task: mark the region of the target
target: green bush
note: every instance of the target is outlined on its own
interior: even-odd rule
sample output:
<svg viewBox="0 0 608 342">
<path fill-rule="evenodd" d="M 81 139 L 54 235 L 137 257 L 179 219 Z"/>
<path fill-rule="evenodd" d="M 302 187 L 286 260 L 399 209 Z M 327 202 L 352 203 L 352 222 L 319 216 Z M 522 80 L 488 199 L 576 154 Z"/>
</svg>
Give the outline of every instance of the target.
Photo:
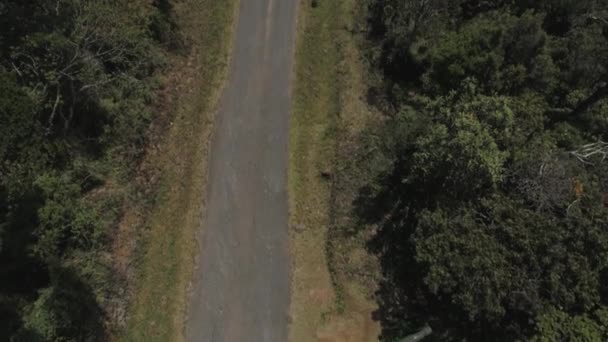
<svg viewBox="0 0 608 342">
<path fill-rule="evenodd" d="M 156 73 L 164 67 L 167 50 L 178 38 L 177 26 L 172 22 L 171 1 L 146 2 L 119 0 L 98 1 L 88 0 L 42 0 L 30 1 L 8 0 L 0 4 L 0 276 L 0 338 L 27 341 L 86 341 L 103 339 L 100 323 L 104 314 L 99 308 L 107 296 L 111 274 L 101 260 L 121 204 L 116 195 L 95 191 L 110 176 L 117 173 L 119 182 L 128 182 L 146 143 L 146 131 L 153 117 L 151 106 L 153 95 L 159 85 Z"/>
</svg>

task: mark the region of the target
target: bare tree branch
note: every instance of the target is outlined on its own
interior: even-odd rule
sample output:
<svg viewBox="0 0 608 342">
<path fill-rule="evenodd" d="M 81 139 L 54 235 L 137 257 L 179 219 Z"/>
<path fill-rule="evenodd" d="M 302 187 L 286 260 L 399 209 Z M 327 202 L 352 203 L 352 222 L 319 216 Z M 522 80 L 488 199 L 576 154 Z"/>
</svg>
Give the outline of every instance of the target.
<svg viewBox="0 0 608 342">
<path fill-rule="evenodd" d="M 56 115 L 58 106 L 60 102 L 61 98 L 60 88 L 61 87 L 57 86 L 56 97 L 51 113 L 48 120 L 48 125 L 45 130 L 46 135 L 50 134 L 53 124 L 54 119 Z"/>
<path fill-rule="evenodd" d="M 580 149 L 574 151 L 568 152 L 583 163 L 589 165 L 594 165 L 594 162 L 591 161 L 592 157 L 594 159 L 601 156 L 600 162 L 604 161 L 608 155 L 608 143 L 602 141 L 598 141 L 600 142 L 583 145 Z"/>
</svg>

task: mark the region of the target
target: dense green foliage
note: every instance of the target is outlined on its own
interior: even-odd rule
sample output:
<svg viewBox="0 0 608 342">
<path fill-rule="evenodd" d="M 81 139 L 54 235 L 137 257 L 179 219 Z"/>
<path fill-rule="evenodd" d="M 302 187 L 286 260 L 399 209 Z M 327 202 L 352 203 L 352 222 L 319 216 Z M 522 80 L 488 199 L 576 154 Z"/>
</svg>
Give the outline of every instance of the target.
<svg viewBox="0 0 608 342">
<path fill-rule="evenodd" d="M 608 2 L 596 0 L 491 1 L 455 0 L 370 0 L 370 56 L 384 76 L 383 86 L 370 92 L 376 104 L 387 113 L 386 120 L 368 133 L 362 155 L 377 172 L 377 177 L 361 190 L 356 208 L 362 223 L 379 226 L 369 246 L 381 255 L 385 277 L 379 293 L 385 338 L 403 337 L 427 323 L 433 328 L 435 340 L 500 341 L 526 340 L 545 341 L 608 341 L 608 162 L 604 161 L 608 131 Z"/>
<path fill-rule="evenodd" d="M 101 308 L 109 298 L 110 266 L 104 256 L 120 199 L 95 191 L 110 176 L 122 183 L 127 181 L 145 142 L 144 133 L 151 119 L 150 96 L 157 86 L 153 72 L 163 65 L 164 53 L 174 39 L 168 1 L 84 0 L 3 0 L 0 6 L 0 339 L 20 341 L 85 341 L 102 339 L 105 319 Z"/>
</svg>

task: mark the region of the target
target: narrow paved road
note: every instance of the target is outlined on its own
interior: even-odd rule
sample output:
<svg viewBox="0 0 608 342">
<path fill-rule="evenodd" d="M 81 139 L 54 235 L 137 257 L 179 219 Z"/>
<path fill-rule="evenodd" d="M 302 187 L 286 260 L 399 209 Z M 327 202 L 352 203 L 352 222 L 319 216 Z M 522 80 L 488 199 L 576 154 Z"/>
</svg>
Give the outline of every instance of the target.
<svg viewBox="0 0 608 342">
<path fill-rule="evenodd" d="M 287 342 L 288 310 L 290 297 L 288 235 L 287 224 L 288 216 L 287 193 L 288 121 L 290 110 L 290 89 L 293 62 L 297 0 L 241 0 L 229 80 L 221 100 L 210 154 L 207 212 L 200 248 L 199 265 L 195 277 L 186 334 L 189 341 L 213 342 L 220 341 Z"/>
</svg>

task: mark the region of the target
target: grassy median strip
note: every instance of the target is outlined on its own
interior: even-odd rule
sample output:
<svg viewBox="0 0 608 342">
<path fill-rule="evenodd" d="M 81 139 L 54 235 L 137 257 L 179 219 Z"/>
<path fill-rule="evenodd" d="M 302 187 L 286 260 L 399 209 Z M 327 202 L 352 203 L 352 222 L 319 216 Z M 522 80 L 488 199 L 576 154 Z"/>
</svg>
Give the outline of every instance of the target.
<svg viewBox="0 0 608 342">
<path fill-rule="evenodd" d="M 186 0 L 177 4 L 175 8 L 176 18 L 186 38 L 191 42 L 193 51 L 189 56 L 174 56 L 177 79 L 166 81 L 176 86 L 171 90 L 176 99 L 168 110 L 173 112 L 168 132 L 161 145 L 148 162 L 161 169 L 160 189 L 151 210 L 145 210 L 143 221 L 145 228 L 141 236 L 142 244 L 137 248 L 136 275 L 136 286 L 129 310 L 126 329 L 118 339 L 125 341 L 179 341 L 184 339 L 183 333 L 188 288 L 192 275 L 197 247 L 195 238 L 201 226 L 205 198 L 207 147 L 212 125 L 214 107 L 218 99 L 227 70 L 237 0 Z"/>
</svg>

